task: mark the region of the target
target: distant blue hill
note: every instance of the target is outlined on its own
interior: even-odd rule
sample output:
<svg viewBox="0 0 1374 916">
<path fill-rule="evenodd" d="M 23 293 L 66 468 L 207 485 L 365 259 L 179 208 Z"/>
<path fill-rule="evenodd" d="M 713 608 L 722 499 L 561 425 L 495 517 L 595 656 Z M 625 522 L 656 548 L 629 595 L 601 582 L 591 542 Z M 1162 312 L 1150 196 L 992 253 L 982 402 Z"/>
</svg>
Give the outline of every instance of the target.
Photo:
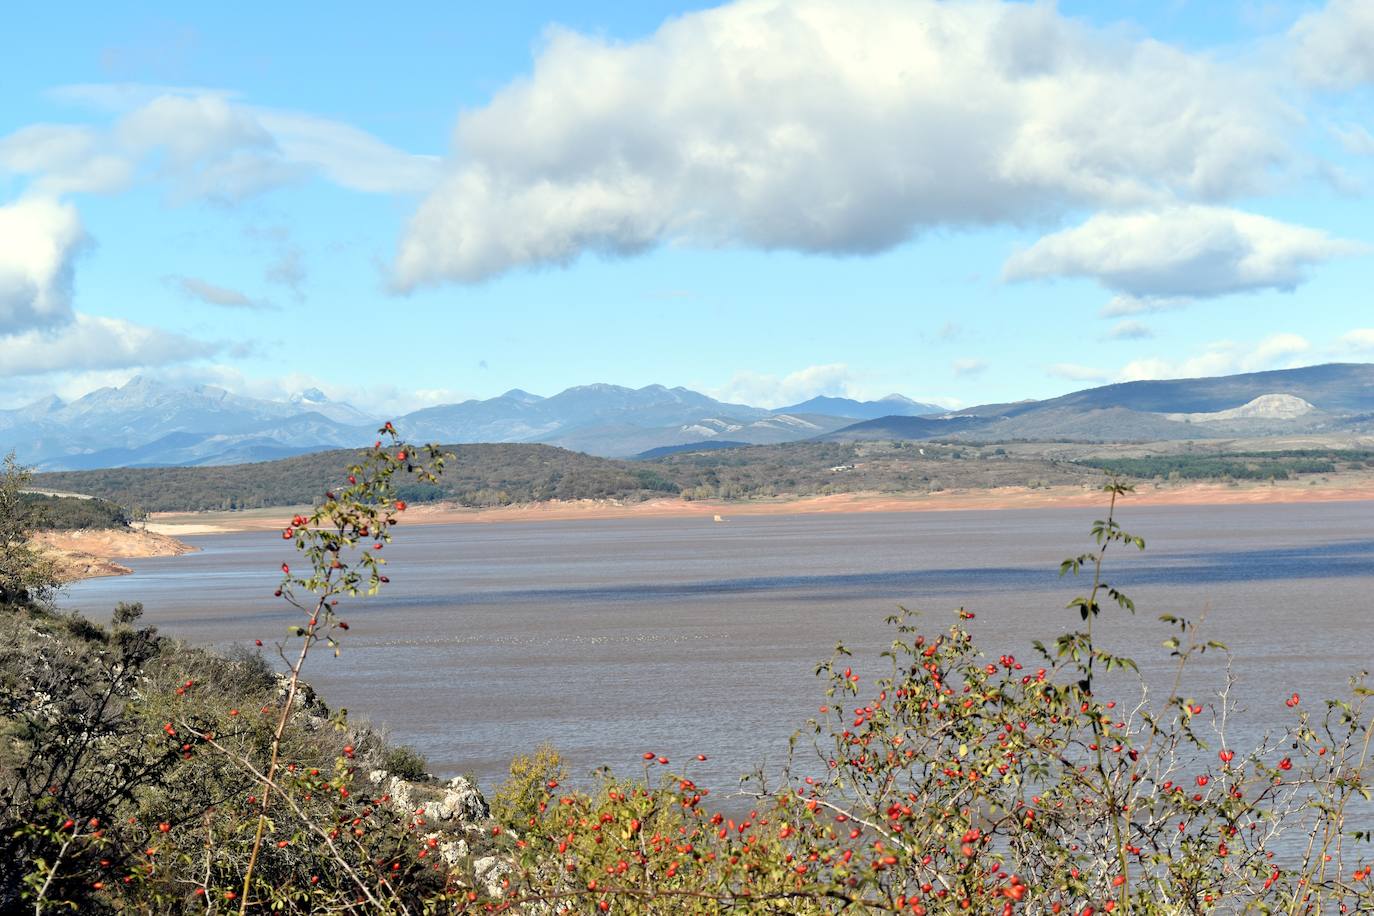
<svg viewBox="0 0 1374 916">
<path fill-rule="evenodd" d="M 822 437 L 830 440 L 959 438 L 969 440 L 1051 440 L 1135 442 L 1277 435 L 1374 432 L 1374 363 L 1324 365 L 1205 378 L 1133 381 L 1082 390 L 1047 400 L 982 405 L 948 412 L 939 418 L 889 416 L 855 423 Z M 1277 396 L 1297 400 L 1303 414 L 1290 417 L 1267 415 L 1260 409 L 1243 416 L 1207 417 Z"/>
<path fill-rule="evenodd" d="M 934 404 L 917 402 L 896 393 L 874 401 L 862 401 L 841 397 L 817 396 L 801 403 L 778 409 L 777 413 L 807 413 L 859 419 L 871 419 L 887 416 L 914 416 L 940 414 L 947 412 L 946 408 Z"/>
</svg>

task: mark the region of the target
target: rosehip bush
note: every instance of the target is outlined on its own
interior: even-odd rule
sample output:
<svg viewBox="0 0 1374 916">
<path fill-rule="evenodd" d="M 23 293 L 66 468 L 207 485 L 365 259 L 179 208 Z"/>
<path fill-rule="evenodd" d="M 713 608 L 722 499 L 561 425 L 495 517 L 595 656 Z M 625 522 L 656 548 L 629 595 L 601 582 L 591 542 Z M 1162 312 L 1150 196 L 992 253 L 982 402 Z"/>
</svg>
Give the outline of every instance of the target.
<svg viewBox="0 0 1374 916">
<path fill-rule="evenodd" d="M 151 628 L 133 630 L 139 608 L 120 607 L 110 632 L 75 615 L 56 614 L 30 600 L 5 603 L 0 638 L 0 819 L 0 909 L 167 912 L 210 911 L 341 912 L 371 910 L 413 911 L 446 899 L 450 875 L 420 856 L 423 819 L 403 810 L 366 775 L 386 763 L 421 764 L 368 729 L 330 714 L 299 676 L 310 650 L 322 645 L 336 650 L 348 623 L 338 614 L 339 599 L 379 589 L 387 580 L 381 553 L 405 504 L 392 490 L 392 477 L 404 473 L 430 480 L 444 459 L 435 449 L 415 449 L 401 443 L 388 423 L 380 439 L 307 517 L 296 517 L 282 533 L 305 557 L 305 570 L 293 575 L 286 563 L 278 593 L 301 617 L 277 648 L 286 670 L 278 675 L 258 655 L 225 658 L 159 638 Z"/>
<path fill-rule="evenodd" d="M 981 651 L 966 628 L 969 611 L 944 631 L 928 632 L 906 611 L 890 619 L 895 633 L 885 674 L 867 687 L 842 648 L 817 670 L 828 683 L 820 715 L 794 738 L 791 764 L 777 780 L 756 776 L 752 809 L 729 817 L 713 811 L 689 771 L 646 751 L 646 766 L 666 775 L 606 783 L 590 793 L 550 787 L 512 850 L 521 866 L 520 883 L 495 899 L 473 901 L 473 908 L 563 912 L 731 913 L 1063 913 L 1362 912 L 1374 909 L 1370 878 L 1367 689 L 1356 679 L 1350 701 L 1333 701 L 1313 715 L 1291 698 L 1292 722 L 1282 733 L 1242 753 L 1228 742 L 1223 723 L 1234 704 L 1226 687 L 1208 701 L 1172 694 L 1153 704 L 1132 660 L 1114 655 L 1094 635 L 1094 624 L 1105 613 L 1134 613 L 1134 603 L 1103 576 L 1109 548 L 1144 549 L 1144 540 L 1122 530 L 1113 510 L 1128 487 L 1109 484 L 1112 513 L 1092 526 L 1093 549 L 1062 564 L 1063 574 L 1086 576 L 1084 593 L 1069 603 L 1079 623 L 1049 647 L 1036 645 L 1027 660 Z M 1190 622 L 1165 616 L 1172 633 L 1166 645 L 1180 668 L 1202 653 L 1225 648 L 1199 639 Z M 1137 694 L 1125 704 L 1099 696 L 1100 684 L 1126 685 L 1133 676 Z"/>
</svg>

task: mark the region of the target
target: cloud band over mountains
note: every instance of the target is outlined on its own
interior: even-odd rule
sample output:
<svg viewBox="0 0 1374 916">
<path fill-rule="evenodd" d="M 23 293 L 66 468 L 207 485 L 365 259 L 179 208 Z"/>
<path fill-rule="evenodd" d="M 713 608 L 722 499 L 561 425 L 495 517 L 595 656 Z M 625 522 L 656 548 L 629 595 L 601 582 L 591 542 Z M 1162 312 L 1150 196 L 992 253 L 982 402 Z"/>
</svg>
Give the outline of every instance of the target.
<svg viewBox="0 0 1374 916">
<path fill-rule="evenodd" d="M 1259 190 L 1292 155 L 1282 138 L 1291 115 L 1262 78 L 1162 43 L 1101 31 L 1060 15 L 1048 4 L 909 2 L 905 0 L 746 0 L 670 20 L 645 40 L 623 45 L 567 31 L 552 32 L 529 77 L 506 86 L 488 105 L 461 116 L 446 177 L 421 205 L 401 242 L 394 279 L 401 290 L 448 280 L 480 281 L 519 267 L 569 263 L 587 252 L 626 256 L 663 244 L 729 245 L 845 255 L 882 251 L 933 228 L 1049 221 L 1066 209 L 1138 208 L 1181 200 L 1216 202 Z"/>
</svg>

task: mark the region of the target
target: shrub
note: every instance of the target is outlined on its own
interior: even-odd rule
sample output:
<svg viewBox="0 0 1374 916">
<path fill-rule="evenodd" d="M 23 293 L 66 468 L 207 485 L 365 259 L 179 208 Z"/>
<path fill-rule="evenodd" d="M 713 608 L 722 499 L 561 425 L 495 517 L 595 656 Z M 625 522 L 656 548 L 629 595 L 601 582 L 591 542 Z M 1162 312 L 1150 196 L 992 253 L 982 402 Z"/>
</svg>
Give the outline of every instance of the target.
<svg viewBox="0 0 1374 916">
<path fill-rule="evenodd" d="M 382 767 L 390 774 L 409 780 L 416 781 L 428 778 L 428 765 L 423 755 L 413 748 L 405 745 L 387 746 L 381 756 Z"/>
<path fill-rule="evenodd" d="M 1093 525 L 1094 550 L 1064 561 L 1064 575 L 1088 574 L 1090 586 L 1070 604 L 1080 623 L 1050 646 L 1036 646 L 1034 662 L 981 652 L 965 627 L 970 611 L 944 632 L 924 632 L 913 614 L 896 614 L 889 672 L 865 690 L 843 647 L 817 670 L 829 684 L 819 716 L 794 738 L 794 750 L 810 745 L 776 781 L 757 775 L 753 810 L 733 818 L 709 811 L 689 769 L 646 750 L 643 778 L 609 781 L 595 792 L 549 790 L 517 850 L 524 882 L 503 897 L 505 905 L 545 905 L 569 913 L 621 907 L 643 913 L 1034 912 L 1070 913 L 1340 912 L 1374 907 L 1374 892 L 1358 844 L 1368 839 L 1364 765 L 1370 738 L 1366 688 L 1357 680 L 1353 698 L 1309 713 L 1295 693 L 1288 704 L 1295 717 L 1287 731 L 1250 749 L 1235 749 L 1224 728 L 1235 701 L 1226 688 L 1211 700 L 1171 694 L 1154 704 L 1142 685 L 1127 704 L 1100 696 L 1105 677 L 1137 676 L 1134 661 L 1113 654 L 1096 639 L 1093 626 L 1108 609 L 1134 613 L 1134 603 L 1104 578 L 1103 559 L 1110 547 L 1145 547 L 1110 516 Z M 1172 633 L 1166 644 L 1179 666 L 1221 645 L 1202 641 L 1189 621 L 1164 617 Z M 1112 505 L 1128 488 L 1112 484 Z"/>
<path fill-rule="evenodd" d="M 504 823 L 522 828 L 534 822 L 550 793 L 567 780 L 568 774 L 562 755 L 549 742 L 538 746 L 531 754 L 516 755 L 510 763 L 507 780 L 498 786 L 491 800 L 492 814 Z"/>
</svg>

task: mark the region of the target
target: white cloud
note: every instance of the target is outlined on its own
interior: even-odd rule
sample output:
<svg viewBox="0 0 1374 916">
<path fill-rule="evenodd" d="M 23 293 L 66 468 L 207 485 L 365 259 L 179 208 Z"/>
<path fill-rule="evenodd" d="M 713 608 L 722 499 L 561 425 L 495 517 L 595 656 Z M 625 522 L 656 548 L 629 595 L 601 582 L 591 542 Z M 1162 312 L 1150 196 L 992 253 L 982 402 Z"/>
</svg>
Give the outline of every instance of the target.
<svg viewBox="0 0 1374 916">
<path fill-rule="evenodd" d="M 0 378 L 55 373 L 70 373 L 137 367 L 159 366 L 208 356 L 219 350 L 218 346 L 159 329 L 136 324 L 122 319 L 76 314 L 69 324 L 55 329 L 32 329 L 0 338 Z"/>
<path fill-rule="evenodd" d="M 1268 337 L 1242 356 L 1240 364 L 1243 371 L 1255 371 L 1266 368 L 1271 368 L 1280 363 L 1287 365 L 1294 364 L 1290 358 L 1311 350 L 1311 345 L 1308 340 L 1296 334 L 1288 333 L 1279 333 Z"/>
<path fill-rule="evenodd" d="M 44 197 L 27 197 L 0 207 L 0 333 L 64 324 L 72 319 L 71 304 L 74 260 L 87 241 L 75 208 Z"/>
<path fill-rule="evenodd" d="M 983 360 L 975 358 L 961 358 L 953 361 L 952 366 L 952 371 L 956 376 L 965 377 L 975 376 L 984 372 L 988 368 L 987 363 Z"/>
<path fill-rule="evenodd" d="M 1374 328 L 1361 328 L 1352 330 L 1341 336 L 1339 343 L 1348 350 L 1367 351 L 1374 352 Z"/>
<path fill-rule="evenodd" d="M 269 282 L 281 285 L 289 289 L 298 300 L 304 299 L 304 285 L 307 275 L 301 249 L 293 245 L 288 245 L 281 249 L 278 255 L 265 269 L 264 278 Z"/>
<path fill-rule="evenodd" d="M 1109 331 L 1107 336 L 1112 339 L 1123 340 L 1138 340 L 1153 337 L 1153 333 L 1149 327 L 1138 321 L 1124 320 L 1115 324 Z"/>
<path fill-rule="evenodd" d="M 1374 135 L 1370 134 L 1368 130 L 1356 124 L 1350 124 L 1343 127 L 1331 127 L 1332 133 L 1342 145 L 1346 151 L 1354 155 L 1374 156 Z"/>
<path fill-rule="evenodd" d="M 1179 204 L 1156 209 L 1095 215 L 1079 226 L 1046 236 L 1024 251 L 1014 254 L 1004 266 L 1005 277 L 1015 280 L 1062 276 L 1093 277 L 1110 289 L 1138 298 L 1208 296 L 1268 288 L 1290 290 L 1305 278 L 1305 268 L 1335 257 L 1367 251 L 1367 246 L 1334 238 L 1323 232 L 1224 207 Z"/>
<path fill-rule="evenodd" d="M 310 115 L 262 108 L 250 108 L 250 112 L 273 137 L 282 157 L 288 161 L 309 164 L 339 186 L 365 192 L 388 193 L 423 193 L 432 190 L 440 176 L 438 157 L 404 153 L 365 131 L 344 123 Z"/>
<path fill-rule="evenodd" d="M 851 396 L 853 373 L 846 364 L 836 363 L 808 367 L 781 377 L 747 370 L 738 372 L 723 386 L 710 392 L 713 397 L 726 402 L 777 407 L 787 406 L 820 395 L 843 397 Z"/>
<path fill-rule="evenodd" d="M 1192 300 L 1186 297 L 1141 297 L 1117 294 L 1100 310 L 1099 316 L 1105 318 L 1128 316 L 1182 309 L 1191 304 Z"/>
<path fill-rule="evenodd" d="M 155 377 L 166 383 L 184 385 L 213 385 L 239 395 L 273 401 L 285 401 L 293 395 L 312 388 L 322 390 L 331 400 L 349 404 L 370 415 L 395 418 L 423 407 L 462 402 L 475 396 L 472 392 L 449 388 L 417 389 L 388 383 L 328 381 L 310 373 L 292 372 L 277 376 L 249 376 L 235 366 L 216 363 L 171 366 L 158 371 Z M 103 381 L 99 384 L 121 385 L 136 373 L 128 372 L 116 377 L 117 381 Z M 92 385 L 77 392 L 85 393 L 100 385 Z"/>
<path fill-rule="evenodd" d="M 1100 382 L 1109 380 L 1112 374 L 1102 369 L 1069 363 L 1057 363 L 1047 368 L 1048 375 L 1075 381 L 1085 381 Z"/>
<path fill-rule="evenodd" d="M 1280 333 L 1267 337 L 1253 345 L 1245 345 L 1232 341 L 1216 341 L 1208 344 L 1202 353 L 1180 360 L 1149 358 L 1130 362 L 1118 373 L 1117 380 L 1126 381 L 1149 379 L 1209 377 L 1279 368 L 1289 368 L 1301 364 L 1299 356 L 1311 350 L 1310 342 L 1297 334 Z"/>
<path fill-rule="evenodd" d="M 302 247 L 295 241 L 291 229 L 283 224 L 270 225 L 251 225 L 245 229 L 246 235 L 253 241 L 256 248 L 271 258 L 264 268 L 263 277 L 266 282 L 284 287 L 299 301 L 304 300 L 307 271 Z"/>
<path fill-rule="evenodd" d="M 57 193 L 81 191 L 111 193 L 123 190 L 142 177 L 167 183 L 175 201 L 203 199 L 235 202 L 318 174 L 343 187 L 366 192 L 420 193 L 431 189 L 440 177 L 437 157 L 408 154 L 349 124 L 300 113 L 248 105 L 223 91 L 118 85 L 69 87 L 56 93 L 59 99 L 90 104 L 119 115 L 107 128 L 57 124 L 30 125 L 0 139 L 0 170 L 32 177 L 34 189 Z"/>
<path fill-rule="evenodd" d="M 220 95 L 177 96 L 165 94 L 123 116 L 112 130 L 116 141 L 135 162 L 151 163 L 154 176 L 170 183 L 175 200 L 208 199 L 234 203 L 274 188 L 301 181 L 311 173 L 307 164 L 283 157 L 271 133 L 244 107 Z"/>
<path fill-rule="evenodd" d="M 4 377 L 0 368 L 0 409 L 20 407 L 55 394 L 67 403 L 102 387 L 121 387 L 137 375 L 149 376 L 163 383 L 182 386 L 211 385 L 238 395 L 272 401 L 285 401 L 293 395 L 312 388 L 321 390 L 333 401 L 347 403 L 376 418 L 395 418 L 424 407 L 461 402 L 477 396 L 473 392 L 448 388 L 414 389 L 401 385 L 326 381 L 308 373 L 295 372 L 267 377 L 246 375 L 238 368 L 216 361 L 165 365 L 137 364 L 127 368 L 72 370 L 37 375 Z"/>
<path fill-rule="evenodd" d="M 160 151 L 174 168 L 187 168 L 234 150 L 251 149 L 270 150 L 274 144 L 271 134 L 239 106 L 220 96 L 187 96 L 166 95 L 154 99 L 124 116 L 115 127 L 116 139 L 127 149 L 141 153 Z"/>
<path fill-rule="evenodd" d="M 1288 154 L 1279 127 L 1290 118 L 1260 74 L 1246 74 L 1155 41 L 1128 39 L 1061 16 L 1048 4 L 906 0 L 744 0 L 672 19 L 643 41 L 618 43 L 567 31 L 551 32 L 529 76 L 503 88 L 488 105 L 460 117 L 447 177 L 415 214 L 396 256 L 394 282 L 402 290 L 446 280 L 477 281 L 519 266 L 565 264 L 588 252 L 625 256 L 667 242 L 842 253 L 883 251 L 931 227 L 1015 223 L 1055 216 L 1067 206 L 1133 206 L 1172 195 L 1216 199 L 1259 189 Z"/>
<path fill-rule="evenodd" d="M 1178 378 L 1210 377 L 1227 374 L 1233 371 L 1233 360 L 1230 353 L 1219 351 L 1209 351 L 1201 355 L 1177 361 L 1157 357 L 1134 360 L 1122 368 L 1115 378 L 1119 381 L 1129 381 Z"/>
<path fill-rule="evenodd" d="M 15 174 L 36 176 L 34 191 L 55 195 L 74 192 L 110 193 L 127 187 L 133 176 L 133 165 L 126 157 L 101 150 L 101 136 L 91 128 L 70 125 L 34 124 L 20 129 L 0 140 L 0 170 Z"/>
<path fill-rule="evenodd" d="M 1374 5 L 1367 0 L 1331 0 L 1324 8 L 1304 15 L 1290 30 L 1289 37 L 1293 45 L 1294 61 L 1299 78 L 1311 86 L 1332 89 L 1347 89 L 1363 83 L 1374 82 Z"/>
<path fill-rule="evenodd" d="M 250 309 L 266 309 L 266 304 L 253 299 L 238 290 L 216 285 L 195 277 L 174 275 L 166 278 L 168 282 L 189 298 L 208 304 L 229 308 Z"/>
</svg>

